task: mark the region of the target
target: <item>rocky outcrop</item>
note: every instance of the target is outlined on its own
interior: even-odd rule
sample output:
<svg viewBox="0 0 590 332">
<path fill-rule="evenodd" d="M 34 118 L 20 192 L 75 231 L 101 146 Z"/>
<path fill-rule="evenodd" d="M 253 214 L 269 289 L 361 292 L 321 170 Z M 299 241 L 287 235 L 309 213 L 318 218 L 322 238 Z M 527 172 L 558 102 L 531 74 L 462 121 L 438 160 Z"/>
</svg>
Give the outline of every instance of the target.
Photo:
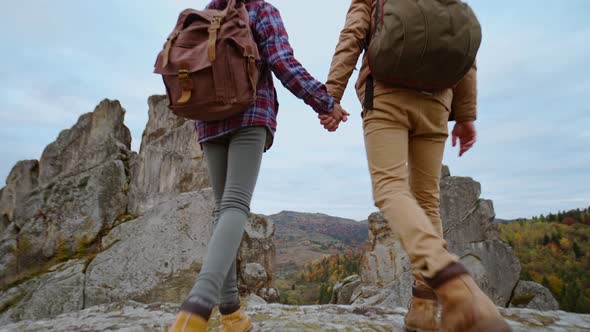
<svg viewBox="0 0 590 332">
<path fill-rule="evenodd" d="M 495 216 L 492 201 L 480 199 L 481 185 L 470 178 L 451 176 L 448 167 L 444 167 L 441 182 L 441 216 L 443 220 L 444 234 L 449 246 L 450 251 L 458 255 L 478 284 L 498 306 L 508 306 L 520 274 L 520 264 L 513 251 L 508 245 L 500 241 L 498 228 L 494 223 Z M 412 279 L 409 260 L 396 233 L 391 230 L 382 214 L 376 213 L 369 217 L 369 235 L 368 248 L 363 257 L 361 264 L 361 274 L 362 284 L 353 292 L 360 296 L 352 298 L 355 304 L 378 305 L 387 307 L 406 306 L 410 301 Z"/>
<path fill-rule="evenodd" d="M 208 187 L 208 175 L 204 159 L 195 134 L 194 122 L 176 116 L 167 109 L 167 98 L 163 96 L 153 96 L 148 99 L 149 111 L 149 119 L 143 134 L 140 152 L 132 157 L 131 174 L 131 185 L 129 197 L 129 212 L 135 215 L 141 215 L 154 206 L 160 203 L 173 198 L 181 193 L 189 192 Z"/>
<path fill-rule="evenodd" d="M 274 224 L 269 218 L 256 215 L 252 215 L 246 227 L 244 237 L 238 255 L 237 263 L 240 277 L 238 281 L 238 286 L 242 294 L 253 292 L 267 301 L 271 303 L 279 301 L 279 293 L 273 286 L 273 267 L 275 256 L 275 247 L 273 237 L 275 233 L 275 228 Z"/>
<path fill-rule="evenodd" d="M 300 306 L 269 305 L 248 299 L 243 302 L 251 304 L 247 307 L 247 313 L 254 318 L 254 332 L 277 331 L 294 331 L 301 332 L 332 331 L 403 331 L 403 320 L 406 310 L 401 308 L 386 309 L 381 307 L 328 305 L 324 306 Z M 110 331 L 164 331 L 171 325 L 178 310 L 178 305 L 166 304 L 143 304 L 135 302 L 127 302 L 102 305 L 71 314 L 65 314 L 51 320 L 25 321 L 1 327 L 3 331 L 9 332 L 26 331 L 36 332 Z M 584 315 L 561 312 L 540 312 L 527 309 L 503 309 L 501 311 L 514 332 L 580 332 L 590 330 L 590 315 Z M 218 314 L 212 318 L 210 326 L 218 326 Z"/>
<path fill-rule="evenodd" d="M 46 148 L 40 161 L 23 161 L 15 166 L 0 193 L 0 324 L 25 319 L 39 319 L 114 301 L 134 300 L 146 303 L 158 301 L 181 302 L 192 287 L 202 264 L 212 229 L 213 196 L 208 181 L 205 167 L 192 122 L 175 118 L 167 109 L 163 97 L 150 97 L 149 123 L 143 135 L 142 148 L 139 154 L 131 152 L 129 132 L 123 123 L 124 111 L 118 102 L 105 100 L 91 113 L 83 115 L 71 129 L 62 132 L 56 141 Z M 278 301 L 278 292 L 272 286 L 272 265 L 275 249 L 273 241 L 274 224 L 265 217 L 253 215 L 247 225 L 242 245 L 238 254 L 238 273 L 239 287 L 242 294 L 256 293 L 269 302 Z"/>
<path fill-rule="evenodd" d="M 2 191 L 0 213 L 4 230 L 0 244 L 2 255 L 0 274 L 0 288 L 45 269 L 48 264 L 67 259 L 91 248 L 108 229 L 112 228 L 127 211 L 128 167 L 131 139 L 129 131 L 123 123 L 125 111 L 117 101 L 103 100 L 93 112 L 82 115 L 72 128 L 61 132 L 58 138 L 45 149 L 39 162 L 29 161 L 18 163 L 9 176 L 6 187 Z"/>
<path fill-rule="evenodd" d="M 549 289 L 541 285 L 534 282 L 521 280 L 518 283 L 510 303 L 510 307 L 525 308 L 545 311 L 554 310 L 559 310 L 559 305 Z"/>
<path fill-rule="evenodd" d="M 443 220 L 444 234 L 449 246 L 449 250 L 459 256 L 478 284 L 498 306 L 507 306 L 510 301 L 513 291 L 519 279 L 521 268 L 520 264 L 512 248 L 500 240 L 498 227 L 494 222 L 495 214 L 492 201 L 480 199 L 481 187 L 479 183 L 470 178 L 464 177 L 454 177 L 449 175 L 441 179 L 441 216 Z"/>
<path fill-rule="evenodd" d="M 39 183 L 45 184 L 55 181 L 58 177 L 81 173 L 97 166 L 113 160 L 126 160 L 130 151 L 131 135 L 129 130 L 124 124 L 125 111 L 118 101 L 113 101 L 104 99 L 93 112 L 82 115 L 72 128 L 61 132 L 56 141 L 46 147 L 39 162 Z"/>
<path fill-rule="evenodd" d="M 370 305 L 378 305 L 386 307 L 403 307 L 407 305 L 411 295 L 411 271 L 409 259 L 402 246 L 399 237 L 388 225 L 382 214 L 374 213 L 369 218 L 369 231 L 368 248 L 361 260 L 360 274 L 362 282 L 359 295 L 354 302 L 355 304 Z"/>
</svg>

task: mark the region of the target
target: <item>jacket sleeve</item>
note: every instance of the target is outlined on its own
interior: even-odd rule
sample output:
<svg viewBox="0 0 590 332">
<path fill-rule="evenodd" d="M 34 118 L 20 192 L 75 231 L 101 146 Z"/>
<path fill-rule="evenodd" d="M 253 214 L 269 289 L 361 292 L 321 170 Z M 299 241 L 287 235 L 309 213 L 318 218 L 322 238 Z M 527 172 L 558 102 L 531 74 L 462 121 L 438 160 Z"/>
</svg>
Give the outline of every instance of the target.
<svg viewBox="0 0 590 332">
<path fill-rule="evenodd" d="M 473 66 L 466 75 L 453 89 L 453 100 L 451 108 L 454 115 L 454 119 L 456 122 L 475 121 L 477 117 L 477 68 L 475 64 Z"/>
<path fill-rule="evenodd" d="M 332 112 L 335 100 L 328 93 L 325 85 L 313 78 L 303 66 L 295 59 L 293 50 L 289 42 L 287 33 L 278 9 L 268 4 L 260 10 L 259 15 L 260 19 L 256 22 L 256 30 L 259 36 L 261 52 L 263 57 L 268 64 L 275 75 L 288 90 L 314 109 L 317 113 L 324 112 Z"/>
<path fill-rule="evenodd" d="M 371 28 L 371 0 L 353 0 L 346 17 L 346 22 L 344 27 L 340 34 L 339 40 L 332 62 L 326 85 L 329 93 L 334 97 L 335 101 L 339 103 L 347 86 L 349 80 L 367 41 L 367 37 Z"/>
</svg>

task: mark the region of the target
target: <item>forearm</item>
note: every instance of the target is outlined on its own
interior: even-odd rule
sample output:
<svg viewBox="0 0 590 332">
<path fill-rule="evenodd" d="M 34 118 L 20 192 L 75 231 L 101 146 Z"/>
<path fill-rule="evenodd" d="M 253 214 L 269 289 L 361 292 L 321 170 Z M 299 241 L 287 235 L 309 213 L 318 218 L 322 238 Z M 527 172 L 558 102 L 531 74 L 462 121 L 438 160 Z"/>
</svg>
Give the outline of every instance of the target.
<svg viewBox="0 0 590 332">
<path fill-rule="evenodd" d="M 475 121 L 477 117 L 477 70 L 475 64 L 462 80 L 457 85 L 453 90 L 453 98 L 452 109 L 454 113 L 454 119 L 458 122 Z"/>
</svg>

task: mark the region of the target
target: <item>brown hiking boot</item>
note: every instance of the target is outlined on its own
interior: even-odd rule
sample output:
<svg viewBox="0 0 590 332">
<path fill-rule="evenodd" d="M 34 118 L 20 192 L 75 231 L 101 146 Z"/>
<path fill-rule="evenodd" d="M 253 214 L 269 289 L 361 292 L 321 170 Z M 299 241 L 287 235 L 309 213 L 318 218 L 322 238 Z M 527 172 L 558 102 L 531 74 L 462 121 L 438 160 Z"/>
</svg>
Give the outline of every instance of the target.
<svg viewBox="0 0 590 332">
<path fill-rule="evenodd" d="M 252 319 L 245 313 L 243 309 L 239 309 L 239 310 L 229 315 L 221 315 L 220 320 L 220 332 L 244 332 L 251 331 L 252 327 Z"/>
<path fill-rule="evenodd" d="M 512 330 L 500 314 L 493 302 L 486 296 L 476 284 L 462 264 L 458 263 L 453 263 L 441 271 L 433 278 L 428 280 L 429 285 L 433 288 L 442 307 L 442 331 L 447 332 L 511 332 Z"/>
<path fill-rule="evenodd" d="M 412 299 L 410 305 L 409 310 L 404 319 L 405 329 L 408 332 L 436 332 L 440 331 L 440 321 L 438 315 L 439 307 L 435 293 L 425 285 L 415 285 L 412 290 Z"/>
</svg>

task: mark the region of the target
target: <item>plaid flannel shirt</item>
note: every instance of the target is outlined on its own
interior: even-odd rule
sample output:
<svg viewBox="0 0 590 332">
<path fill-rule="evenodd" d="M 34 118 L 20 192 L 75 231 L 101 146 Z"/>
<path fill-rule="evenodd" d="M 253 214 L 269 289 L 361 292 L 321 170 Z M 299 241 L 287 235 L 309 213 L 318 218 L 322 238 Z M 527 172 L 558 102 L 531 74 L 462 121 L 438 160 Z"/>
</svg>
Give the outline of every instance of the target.
<svg viewBox="0 0 590 332">
<path fill-rule="evenodd" d="M 245 112 L 224 120 L 207 122 L 203 121 L 195 121 L 199 144 L 225 135 L 242 128 L 256 126 L 265 126 L 270 133 L 266 148 L 270 148 L 276 131 L 278 110 L 279 106 L 271 72 L 271 70 L 287 89 L 319 113 L 333 111 L 334 100 L 327 92 L 325 85 L 314 79 L 294 57 L 293 50 L 288 41 L 288 36 L 279 12 L 275 7 L 265 1 L 257 0 L 244 0 L 249 13 L 251 29 L 258 46 L 261 57 L 259 65 L 260 75 L 257 87 L 257 96 L 255 104 Z M 213 0 L 206 8 L 223 9 L 227 5 L 227 0 Z"/>
</svg>

